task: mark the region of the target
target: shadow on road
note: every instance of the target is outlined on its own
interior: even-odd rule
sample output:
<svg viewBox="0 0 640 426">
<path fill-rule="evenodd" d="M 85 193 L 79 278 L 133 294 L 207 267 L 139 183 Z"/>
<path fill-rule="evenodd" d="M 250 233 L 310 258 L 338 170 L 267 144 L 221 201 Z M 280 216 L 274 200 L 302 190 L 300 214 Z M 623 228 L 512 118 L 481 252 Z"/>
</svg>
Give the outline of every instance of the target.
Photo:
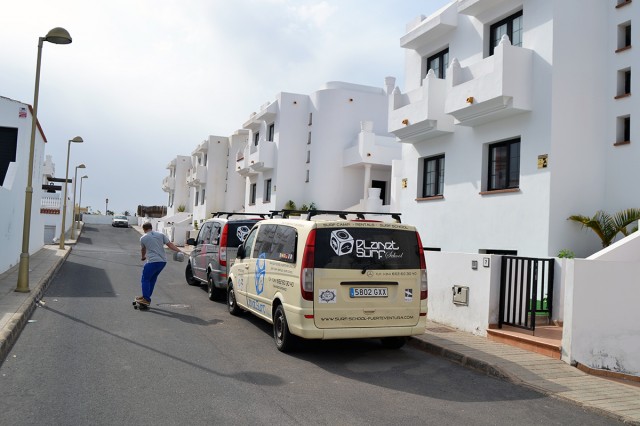
<svg viewBox="0 0 640 426">
<path fill-rule="evenodd" d="M 266 373 L 254 371 L 247 371 L 239 373 L 229 374 L 224 374 L 219 372 L 159 350 L 153 347 L 119 335 L 89 323 L 85 321 L 71 316 L 48 306 L 43 308 L 48 311 L 95 330 L 120 340 L 129 344 L 134 345 L 147 350 L 161 355 L 173 360 L 214 375 L 220 377 L 228 378 L 252 384 L 257 384 L 267 386 L 281 386 L 287 384 L 280 377 Z"/>
</svg>

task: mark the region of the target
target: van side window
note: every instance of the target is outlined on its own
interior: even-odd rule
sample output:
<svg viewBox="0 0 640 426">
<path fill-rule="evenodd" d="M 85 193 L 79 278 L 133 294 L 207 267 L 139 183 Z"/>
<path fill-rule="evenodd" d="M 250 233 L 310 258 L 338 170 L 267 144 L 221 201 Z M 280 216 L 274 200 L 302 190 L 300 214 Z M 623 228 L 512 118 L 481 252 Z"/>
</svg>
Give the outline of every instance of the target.
<svg viewBox="0 0 640 426">
<path fill-rule="evenodd" d="M 296 229 L 292 227 L 283 225 L 278 225 L 275 234 L 271 252 L 267 257 L 270 259 L 290 263 L 295 263 L 296 259 L 297 233 Z"/>
<path fill-rule="evenodd" d="M 205 223 L 202 227 L 198 235 L 198 239 L 197 241 L 198 245 L 203 244 L 208 244 L 210 240 L 211 223 Z"/>
<path fill-rule="evenodd" d="M 259 228 L 258 236 L 257 236 L 253 251 L 252 258 L 258 258 L 261 254 L 265 254 L 268 259 L 271 252 L 276 231 L 276 225 L 264 225 Z"/>
<path fill-rule="evenodd" d="M 243 244 L 246 250 L 246 255 L 248 258 L 251 254 L 251 248 L 258 232 L 256 228 L 254 228 L 250 233 L 245 240 Z"/>
<path fill-rule="evenodd" d="M 221 229 L 221 225 L 218 223 L 214 223 L 211 234 L 211 243 L 216 245 L 219 244 L 220 233 Z"/>
</svg>

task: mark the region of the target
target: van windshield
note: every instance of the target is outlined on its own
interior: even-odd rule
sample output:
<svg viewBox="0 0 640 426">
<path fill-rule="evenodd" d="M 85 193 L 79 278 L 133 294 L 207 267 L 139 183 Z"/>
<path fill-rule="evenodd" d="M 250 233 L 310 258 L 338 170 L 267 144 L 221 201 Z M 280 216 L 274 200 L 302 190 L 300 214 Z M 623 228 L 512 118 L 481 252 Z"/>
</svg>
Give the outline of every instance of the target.
<svg viewBox="0 0 640 426">
<path fill-rule="evenodd" d="M 318 228 L 316 232 L 315 251 L 315 268 L 348 269 L 420 269 L 420 260 L 417 236 L 415 231 L 403 230 L 395 230 L 371 227 L 372 228 Z"/>
</svg>

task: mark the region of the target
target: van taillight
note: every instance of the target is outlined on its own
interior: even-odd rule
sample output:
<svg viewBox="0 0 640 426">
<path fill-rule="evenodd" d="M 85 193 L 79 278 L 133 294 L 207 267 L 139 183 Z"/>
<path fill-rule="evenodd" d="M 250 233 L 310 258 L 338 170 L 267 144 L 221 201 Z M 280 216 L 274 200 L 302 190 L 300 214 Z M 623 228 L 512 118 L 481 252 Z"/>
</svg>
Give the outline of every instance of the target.
<svg viewBox="0 0 640 426">
<path fill-rule="evenodd" d="M 302 260 L 300 281 L 301 283 L 301 294 L 304 300 L 313 301 L 314 281 L 314 268 L 315 246 L 315 239 L 316 231 L 314 228 L 309 234 L 305 245 Z"/>
<path fill-rule="evenodd" d="M 426 266 L 424 251 L 422 244 L 421 239 L 418 232 L 415 233 L 417 238 L 421 272 L 420 277 L 420 299 L 422 300 L 427 299 L 428 295 L 428 286 Z"/>
<path fill-rule="evenodd" d="M 228 224 L 225 224 L 222 231 L 220 239 L 219 250 L 219 262 L 220 266 L 227 266 L 227 242 Z"/>
</svg>

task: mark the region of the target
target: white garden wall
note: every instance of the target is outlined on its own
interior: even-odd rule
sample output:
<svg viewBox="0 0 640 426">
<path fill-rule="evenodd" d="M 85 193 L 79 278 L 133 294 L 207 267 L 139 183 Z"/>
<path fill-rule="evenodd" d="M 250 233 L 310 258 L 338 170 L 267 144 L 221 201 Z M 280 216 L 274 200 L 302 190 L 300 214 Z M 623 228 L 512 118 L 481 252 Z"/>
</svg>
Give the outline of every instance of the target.
<svg viewBox="0 0 640 426">
<path fill-rule="evenodd" d="M 429 291 L 428 304 L 428 318 L 436 322 L 454 327 L 461 330 L 484 336 L 489 325 L 498 323 L 499 306 L 500 274 L 501 256 L 457 253 L 449 253 L 429 251 L 425 253 L 427 266 Z M 469 287 L 468 306 L 457 305 L 453 303 L 453 293 L 452 288 L 454 284 Z M 488 259 L 489 266 L 484 267 L 484 259 Z M 477 262 L 477 269 L 473 269 L 472 262 Z"/>
<path fill-rule="evenodd" d="M 640 262 L 617 262 L 575 259 L 567 262 L 565 297 L 565 313 L 563 335 L 563 361 L 570 363 L 578 362 L 591 368 L 608 370 L 631 375 L 640 376 L 640 310 L 638 306 L 640 299 L 640 287 L 637 280 L 640 275 Z"/>
</svg>

